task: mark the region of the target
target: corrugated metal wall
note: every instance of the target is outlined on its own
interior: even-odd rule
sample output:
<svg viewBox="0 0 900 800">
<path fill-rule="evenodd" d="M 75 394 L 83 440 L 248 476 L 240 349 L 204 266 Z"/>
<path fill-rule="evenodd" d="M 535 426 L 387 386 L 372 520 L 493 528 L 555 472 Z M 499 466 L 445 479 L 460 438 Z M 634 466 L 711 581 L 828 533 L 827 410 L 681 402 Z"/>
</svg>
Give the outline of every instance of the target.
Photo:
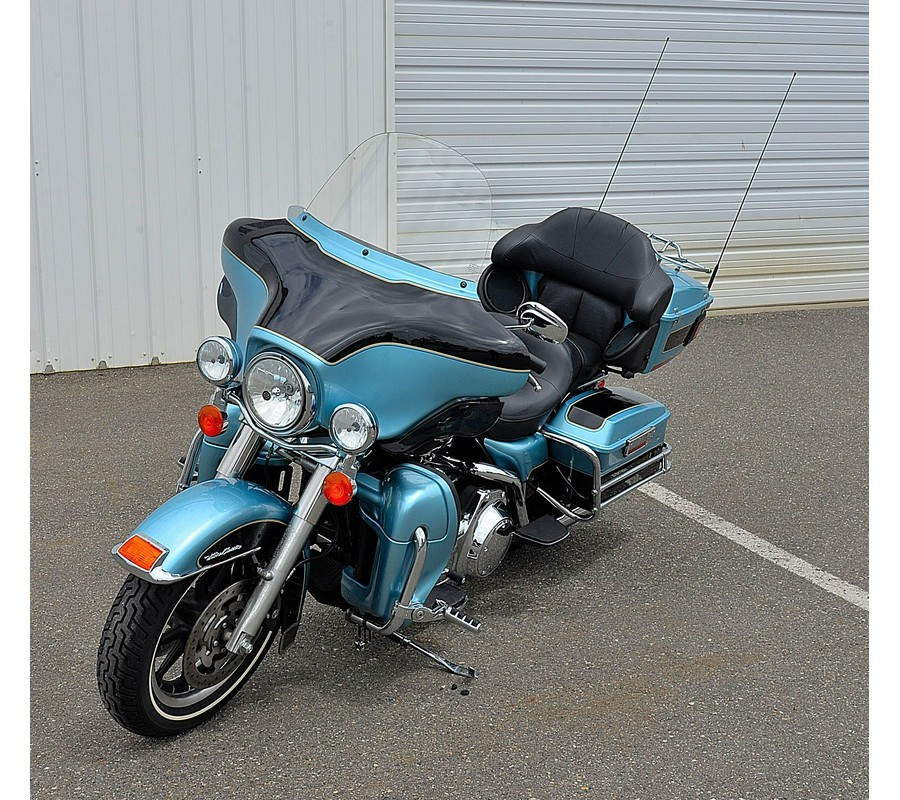
<svg viewBox="0 0 900 800">
<path fill-rule="evenodd" d="M 215 311 L 215 290 L 221 276 L 219 253 L 223 228 L 237 216 L 282 216 L 291 203 L 304 203 L 351 149 L 366 137 L 391 126 L 393 36 L 390 0 L 153 0 L 34 0 L 32 4 L 32 181 L 31 371 L 80 369 L 191 360 L 202 337 L 224 330 Z"/>
<path fill-rule="evenodd" d="M 484 170 L 494 191 L 494 214 L 500 233 L 570 205 L 598 206 L 665 40 L 672 38 L 603 208 L 649 230 L 678 240 L 692 257 L 715 264 L 792 72 L 798 75 L 727 252 L 716 285 L 717 307 L 864 299 L 868 294 L 867 239 L 867 34 L 868 18 L 866 2 L 784 2 L 780 0 L 619 0 L 615 3 L 592 0 L 473 0 L 446 2 L 396 0 L 396 127 L 446 141 Z"/>
<path fill-rule="evenodd" d="M 666 36 L 670 43 L 604 207 L 654 232 L 677 238 L 697 259 L 715 262 L 791 73 L 799 74 L 724 261 L 716 307 L 865 299 L 868 292 L 867 247 L 867 3 L 727 0 L 596 2 L 365 0 L 33 0 L 32 9 L 32 178 L 31 363 L 33 372 L 189 360 L 202 336 L 222 330 L 214 307 L 222 229 L 237 215 L 278 216 L 292 203 L 303 203 L 349 151 L 372 133 L 394 127 L 444 140 L 482 168 L 494 190 L 496 235 L 569 205 L 597 205 L 606 185 Z M 401 235 L 417 218 L 409 203 L 401 209 Z"/>
</svg>

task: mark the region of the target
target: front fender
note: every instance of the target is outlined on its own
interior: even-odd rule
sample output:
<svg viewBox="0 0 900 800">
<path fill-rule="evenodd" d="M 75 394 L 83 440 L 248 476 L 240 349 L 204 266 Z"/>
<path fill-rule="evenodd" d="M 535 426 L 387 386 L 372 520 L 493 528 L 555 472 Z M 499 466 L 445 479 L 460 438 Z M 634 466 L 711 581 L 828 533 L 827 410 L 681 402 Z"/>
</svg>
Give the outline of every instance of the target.
<svg viewBox="0 0 900 800">
<path fill-rule="evenodd" d="M 171 583 L 212 566 L 254 552 L 258 545 L 258 535 L 262 522 L 283 526 L 289 522 L 294 508 L 278 495 L 256 484 L 234 478 L 217 478 L 194 485 L 175 495 L 152 513 L 133 532 L 164 551 L 149 571 L 142 569 L 124 558 L 118 551 L 124 542 L 113 550 L 114 557 L 129 571 L 152 583 Z"/>
</svg>

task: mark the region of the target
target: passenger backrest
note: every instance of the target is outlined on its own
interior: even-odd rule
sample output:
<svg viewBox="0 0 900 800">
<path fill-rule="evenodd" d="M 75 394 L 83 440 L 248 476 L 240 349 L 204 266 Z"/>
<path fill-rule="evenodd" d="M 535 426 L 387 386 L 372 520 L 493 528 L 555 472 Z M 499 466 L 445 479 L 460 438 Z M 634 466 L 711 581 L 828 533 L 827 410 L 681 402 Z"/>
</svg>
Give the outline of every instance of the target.
<svg viewBox="0 0 900 800">
<path fill-rule="evenodd" d="M 533 271 L 587 291 L 624 309 L 632 320 L 648 328 L 659 321 L 667 306 L 673 290 L 672 281 L 660 267 L 648 237 L 631 223 L 604 212 L 580 208 L 568 208 L 554 214 L 542 222 L 513 230 L 498 241 L 492 250 L 492 263 L 497 266 L 522 271 Z"/>
<path fill-rule="evenodd" d="M 559 314 L 576 334 L 588 339 L 601 349 L 588 348 L 587 358 L 597 363 L 614 364 L 629 370 L 637 369 L 653 341 L 657 324 L 668 306 L 673 290 L 672 280 L 660 266 L 648 237 L 634 225 L 605 212 L 582 208 L 567 208 L 538 223 L 521 226 L 502 237 L 492 249 L 492 265 L 481 289 L 502 288 L 501 293 L 508 304 L 520 291 L 529 292 L 522 273 L 535 272 L 542 276 L 534 298 Z M 627 313 L 631 322 L 623 332 L 623 312 Z M 613 338 L 617 345 L 610 351 L 606 350 Z"/>
</svg>

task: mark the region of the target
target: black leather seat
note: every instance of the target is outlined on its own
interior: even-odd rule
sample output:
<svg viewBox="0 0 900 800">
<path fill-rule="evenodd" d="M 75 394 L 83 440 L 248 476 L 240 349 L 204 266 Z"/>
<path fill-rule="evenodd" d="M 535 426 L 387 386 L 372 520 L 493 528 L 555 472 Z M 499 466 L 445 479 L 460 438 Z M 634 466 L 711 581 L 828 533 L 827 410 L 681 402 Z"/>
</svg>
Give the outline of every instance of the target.
<svg viewBox="0 0 900 800">
<path fill-rule="evenodd" d="M 500 418 L 487 434 L 488 438 L 504 441 L 512 441 L 535 433 L 543 424 L 569 391 L 576 369 L 573 364 L 569 349 L 565 345 L 546 341 L 521 331 L 515 331 L 531 353 L 545 361 L 547 366 L 540 374 L 531 373 L 542 389 L 538 392 L 530 380 L 521 390 L 503 399 L 503 407 Z"/>
</svg>

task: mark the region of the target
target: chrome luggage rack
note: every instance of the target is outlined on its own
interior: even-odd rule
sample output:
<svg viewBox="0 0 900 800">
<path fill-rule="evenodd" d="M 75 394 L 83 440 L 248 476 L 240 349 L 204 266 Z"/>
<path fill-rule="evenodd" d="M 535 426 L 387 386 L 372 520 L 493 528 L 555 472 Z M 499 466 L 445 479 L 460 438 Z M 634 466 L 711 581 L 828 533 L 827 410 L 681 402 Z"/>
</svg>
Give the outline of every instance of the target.
<svg viewBox="0 0 900 800">
<path fill-rule="evenodd" d="M 658 259 L 672 265 L 676 272 L 684 269 L 711 274 L 713 270 L 698 263 L 688 258 L 684 255 L 680 246 L 677 242 L 654 234 L 645 232 L 653 245 Z M 674 249 L 674 254 L 667 254 L 666 251 L 670 249 Z M 656 247 L 654 243 L 658 243 L 662 245 L 661 249 Z"/>
</svg>

